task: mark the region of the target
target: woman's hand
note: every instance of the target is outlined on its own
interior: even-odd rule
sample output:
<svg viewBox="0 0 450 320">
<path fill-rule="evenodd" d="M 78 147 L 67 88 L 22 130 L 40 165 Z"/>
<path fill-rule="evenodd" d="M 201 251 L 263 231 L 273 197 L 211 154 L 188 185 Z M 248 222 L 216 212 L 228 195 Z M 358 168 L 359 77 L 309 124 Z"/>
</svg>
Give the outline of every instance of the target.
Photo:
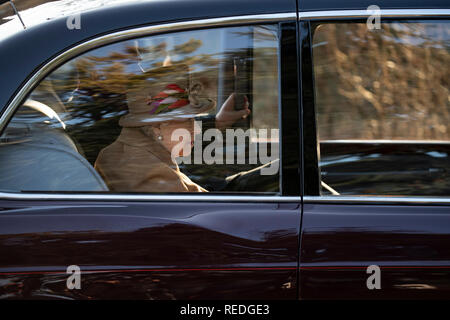
<svg viewBox="0 0 450 320">
<path fill-rule="evenodd" d="M 250 113 L 249 105 L 247 97 L 244 96 L 245 103 L 243 110 L 235 110 L 235 95 L 233 92 L 224 103 L 221 108 L 219 112 L 216 116 L 216 127 L 220 130 L 231 126 L 237 121 L 241 119 L 245 119 Z"/>
</svg>

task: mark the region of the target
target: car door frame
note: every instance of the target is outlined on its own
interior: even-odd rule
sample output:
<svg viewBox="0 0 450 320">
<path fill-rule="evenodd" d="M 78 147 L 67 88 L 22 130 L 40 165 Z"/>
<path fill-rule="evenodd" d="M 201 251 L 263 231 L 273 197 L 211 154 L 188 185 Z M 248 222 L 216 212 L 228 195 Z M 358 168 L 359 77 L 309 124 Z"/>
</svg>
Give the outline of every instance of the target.
<svg viewBox="0 0 450 320">
<path fill-rule="evenodd" d="M 302 155 L 304 169 L 302 179 L 304 188 L 302 211 L 299 295 L 300 299 L 361 299 L 450 298 L 450 257 L 447 252 L 450 247 L 450 228 L 445 226 L 450 226 L 450 198 L 427 197 L 339 196 L 320 196 L 320 170 L 318 166 L 319 151 L 315 113 L 311 23 L 340 21 L 357 22 L 366 22 L 371 13 L 365 10 L 334 10 L 330 11 L 300 12 L 299 17 L 301 64 L 301 95 L 303 132 Z M 450 9 L 385 9 L 380 11 L 381 20 L 386 19 L 404 20 L 409 19 L 450 19 Z M 374 269 L 367 269 L 372 265 L 378 266 L 381 277 L 381 290 L 372 290 L 367 286 L 367 282 Z"/>
</svg>

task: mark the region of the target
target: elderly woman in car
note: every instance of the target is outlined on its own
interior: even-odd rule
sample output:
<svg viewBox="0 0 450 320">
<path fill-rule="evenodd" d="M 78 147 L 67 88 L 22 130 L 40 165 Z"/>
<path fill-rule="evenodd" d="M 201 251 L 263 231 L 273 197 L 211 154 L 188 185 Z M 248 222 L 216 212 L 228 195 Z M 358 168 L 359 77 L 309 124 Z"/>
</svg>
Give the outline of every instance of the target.
<svg viewBox="0 0 450 320">
<path fill-rule="evenodd" d="M 120 119 L 119 124 L 122 128 L 121 133 L 115 142 L 101 150 L 95 163 L 95 167 L 112 191 L 123 192 L 201 192 L 207 191 L 181 172 L 176 162 L 172 156 L 172 149 L 181 142 L 172 140 L 172 133 L 178 129 L 184 129 L 191 133 L 191 138 L 187 143 L 194 140 L 194 118 L 207 113 L 216 106 L 216 102 L 208 98 L 200 98 L 202 84 L 198 83 L 190 86 L 188 76 L 185 69 L 180 72 L 180 67 L 162 67 L 150 74 L 147 73 L 145 78 L 133 79 L 127 93 L 129 113 Z M 247 102 L 242 110 L 235 110 L 233 93 L 225 102 L 215 118 L 216 127 L 223 128 L 248 115 L 250 111 Z M 180 150 L 190 150 L 192 146 L 181 146 Z M 189 156 L 185 153 L 181 156 Z"/>
</svg>

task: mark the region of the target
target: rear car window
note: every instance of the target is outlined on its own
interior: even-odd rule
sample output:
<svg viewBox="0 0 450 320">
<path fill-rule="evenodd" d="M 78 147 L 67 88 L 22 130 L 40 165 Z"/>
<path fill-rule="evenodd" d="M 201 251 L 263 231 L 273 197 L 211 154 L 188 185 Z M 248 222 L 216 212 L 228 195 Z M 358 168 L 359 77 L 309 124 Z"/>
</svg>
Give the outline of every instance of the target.
<svg viewBox="0 0 450 320">
<path fill-rule="evenodd" d="M 445 20 L 411 20 L 407 21 L 384 21 L 379 28 L 369 29 L 365 22 L 321 23 L 315 26 L 313 37 L 313 61 L 315 88 L 315 108 L 317 127 L 317 137 L 320 148 L 319 163 L 322 195 L 395 195 L 450 196 L 450 94 L 449 90 L 450 68 L 450 23 Z"/>
</svg>

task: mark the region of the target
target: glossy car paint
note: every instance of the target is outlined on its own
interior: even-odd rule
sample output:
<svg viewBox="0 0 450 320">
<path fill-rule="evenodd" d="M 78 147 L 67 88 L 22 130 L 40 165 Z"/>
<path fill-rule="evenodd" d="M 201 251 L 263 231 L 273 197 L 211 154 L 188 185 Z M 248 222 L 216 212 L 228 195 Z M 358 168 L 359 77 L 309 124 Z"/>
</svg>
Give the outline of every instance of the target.
<svg viewBox="0 0 450 320">
<path fill-rule="evenodd" d="M 372 5 L 377 5 L 382 9 L 443 9 L 448 8 L 448 1 L 444 0 L 433 0 L 429 1 L 413 0 L 384 0 L 380 1 L 364 0 L 345 0 L 341 1 L 325 0 L 298 0 L 299 8 L 300 11 L 320 11 L 325 10 L 329 11 L 334 10 L 365 10 Z"/>
<path fill-rule="evenodd" d="M 22 202 L 2 201 L 0 220 L 0 276 L 2 280 L 0 288 L 0 298 L 72 298 L 91 299 L 247 299 L 253 298 L 276 299 L 296 299 L 297 246 L 299 219 L 299 204 L 258 203 L 254 204 L 212 203 L 171 203 L 85 202 L 79 203 L 63 201 L 49 203 L 45 201 Z M 77 265 L 81 267 L 82 290 L 68 290 L 66 286 L 66 268 L 70 265 Z"/>
<path fill-rule="evenodd" d="M 303 209 L 300 263 L 300 297 L 308 299 L 450 299 L 450 209 L 445 206 L 399 205 L 379 205 L 375 204 L 359 205 L 305 203 Z M 379 265 L 381 273 L 381 289 L 368 290 L 366 283 L 370 274 L 366 272 L 369 265 Z"/>
</svg>

